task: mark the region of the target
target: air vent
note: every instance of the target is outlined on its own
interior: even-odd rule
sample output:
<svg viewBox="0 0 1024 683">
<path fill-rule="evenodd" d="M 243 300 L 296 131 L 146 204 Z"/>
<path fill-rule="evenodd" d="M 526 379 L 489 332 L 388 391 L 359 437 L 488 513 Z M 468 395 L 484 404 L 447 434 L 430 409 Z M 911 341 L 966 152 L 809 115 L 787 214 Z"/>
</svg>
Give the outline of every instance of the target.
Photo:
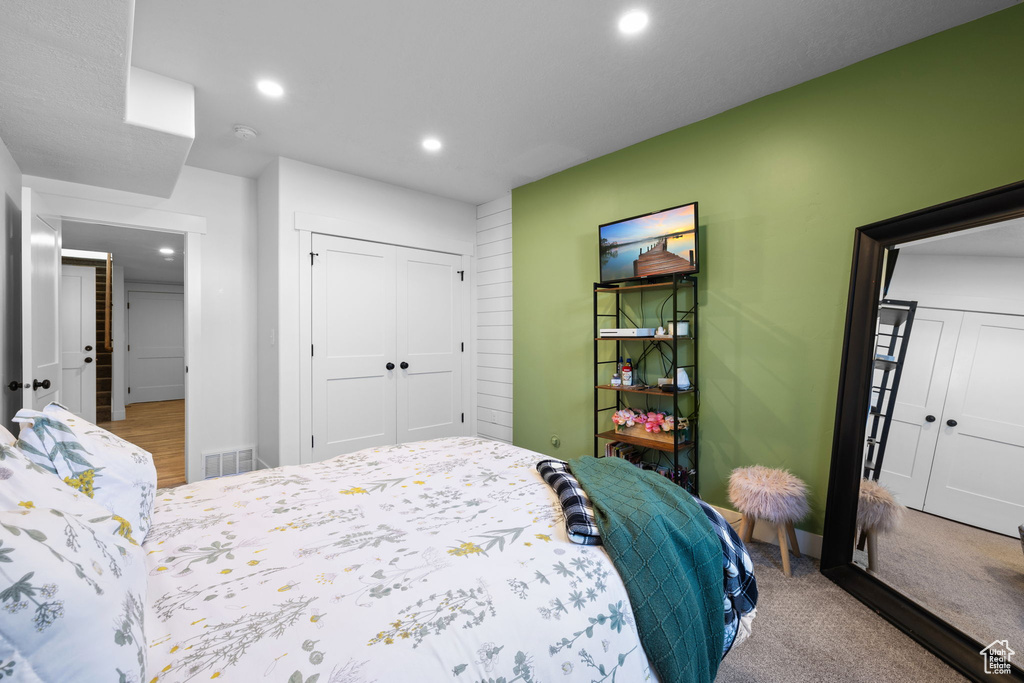
<svg viewBox="0 0 1024 683">
<path fill-rule="evenodd" d="M 204 454 L 205 474 L 206 479 L 239 474 L 253 471 L 258 468 L 254 447 L 247 447 L 236 450 L 217 453 Z"/>
</svg>

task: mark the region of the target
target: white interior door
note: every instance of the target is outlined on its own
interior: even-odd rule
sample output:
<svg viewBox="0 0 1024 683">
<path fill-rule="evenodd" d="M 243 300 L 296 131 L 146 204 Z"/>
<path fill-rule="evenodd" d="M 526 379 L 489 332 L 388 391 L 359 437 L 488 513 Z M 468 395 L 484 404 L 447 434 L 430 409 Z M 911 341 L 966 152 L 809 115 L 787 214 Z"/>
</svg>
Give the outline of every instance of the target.
<svg viewBox="0 0 1024 683">
<path fill-rule="evenodd" d="M 395 300 L 396 284 L 396 247 L 324 235 L 312 235 L 312 248 L 315 255 L 312 270 L 312 399 L 313 459 L 318 461 L 357 450 L 396 442 L 396 422 L 395 405 L 397 368 L 387 370 L 387 364 L 397 365 Z"/>
<path fill-rule="evenodd" d="M 937 418 L 943 413 L 950 371 L 964 314 L 960 311 L 932 309 L 918 307 L 913 323 L 880 475 L 880 482 L 890 488 L 901 504 L 916 509 L 923 509 L 936 443 L 942 424 Z M 875 386 L 880 382 L 881 371 L 876 371 Z"/>
<path fill-rule="evenodd" d="M 29 188 L 22 188 L 22 208 L 21 264 L 22 270 L 22 352 L 23 382 L 27 383 L 23 391 L 23 407 L 41 409 L 50 402 L 60 400 L 61 358 L 59 327 L 61 220 L 48 212 L 40 195 Z"/>
<path fill-rule="evenodd" d="M 928 512 L 1011 536 L 1017 536 L 1017 526 L 1024 521 L 1024 361 L 1024 317 L 981 313 L 965 313 L 953 364 L 932 471 L 924 508 Z"/>
<path fill-rule="evenodd" d="M 129 291 L 127 297 L 128 306 L 127 315 L 127 371 L 128 391 L 126 404 L 185 399 L 184 346 L 184 295 L 178 292 Z"/>
<path fill-rule="evenodd" d="M 398 247 L 397 352 L 399 363 L 397 418 L 398 422 L 397 440 L 403 442 L 458 435 L 462 432 L 463 413 L 462 400 L 462 368 L 463 348 L 459 266 L 461 262 L 460 256 Z"/>
<path fill-rule="evenodd" d="M 96 422 L 96 269 L 83 266 L 61 265 L 60 313 L 61 363 L 61 402 L 73 413 L 91 422 Z"/>
</svg>

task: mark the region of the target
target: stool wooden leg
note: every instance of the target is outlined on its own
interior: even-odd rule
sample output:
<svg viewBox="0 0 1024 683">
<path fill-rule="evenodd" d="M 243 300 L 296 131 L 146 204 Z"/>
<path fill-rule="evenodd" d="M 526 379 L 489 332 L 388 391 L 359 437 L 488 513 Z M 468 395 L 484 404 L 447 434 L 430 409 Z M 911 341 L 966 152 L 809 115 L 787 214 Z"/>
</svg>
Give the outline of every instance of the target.
<svg viewBox="0 0 1024 683">
<path fill-rule="evenodd" d="M 756 518 L 745 514 L 742 521 L 743 525 L 743 530 L 741 534 L 741 539 L 746 544 L 751 542 L 754 529 L 756 522 Z"/>
<path fill-rule="evenodd" d="M 877 554 L 876 535 L 870 531 L 864 533 L 867 539 L 868 570 L 874 572 L 877 570 Z"/>
<path fill-rule="evenodd" d="M 781 525 L 777 525 L 777 531 L 784 572 L 787 577 L 792 577 L 790 562 L 789 552 L 787 540 L 787 534 L 785 529 L 785 525 L 779 524 Z"/>
<path fill-rule="evenodd" d="M 786 527 L 793 554 L 798 558 L 802 557 L 799 548 L 794 526 L 792 522 L 787 522 Z"/>
</svg>

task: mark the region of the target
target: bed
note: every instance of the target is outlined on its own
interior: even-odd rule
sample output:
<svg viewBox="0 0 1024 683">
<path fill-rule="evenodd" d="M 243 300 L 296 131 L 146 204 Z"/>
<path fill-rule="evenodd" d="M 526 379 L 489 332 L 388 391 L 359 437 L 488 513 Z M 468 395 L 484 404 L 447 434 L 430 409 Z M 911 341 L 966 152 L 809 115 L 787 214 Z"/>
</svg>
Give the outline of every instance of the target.
<svg viewBox="0 0 1024 683">
<path fill-rule="evenodd" d="M 157 683 L 208 680 L 338 683 L 409 681 L 642 681 L 658 679 L 640 643 L 630 598 L 605 549 L 568 541 L 561 504 L 534 467 L 543 456 L 514 446 L 477 438 L 449 438 L 360 451 L 320 463 L 264 470 L 157 491 L 148 523 L 141 514 L 136 523 L 146 529 L 140 552 L 125 542 L 125 516 L 109 515 L 108 554 L 126 556 L 124 576 L 136 576 L 118 611 L 113 612 L 115 650 L 137 666 L 105 664 L 115 680 Z M 74 425 L 68 441 L 100 433 L 87 424 Z M 138 449 L 109 435 L 103 443 L 137 454 Z M 76 489 L 76 503 L 96 504 Z M 83 473 L 72 469 L 69 479 L 78 483 Z M 123 476 L 135 487 L 142 478 Z M 42 675 L 13 680 L 48 680 Z M 0 646 L 0 678 L 5 652 Z"/>
</svg>

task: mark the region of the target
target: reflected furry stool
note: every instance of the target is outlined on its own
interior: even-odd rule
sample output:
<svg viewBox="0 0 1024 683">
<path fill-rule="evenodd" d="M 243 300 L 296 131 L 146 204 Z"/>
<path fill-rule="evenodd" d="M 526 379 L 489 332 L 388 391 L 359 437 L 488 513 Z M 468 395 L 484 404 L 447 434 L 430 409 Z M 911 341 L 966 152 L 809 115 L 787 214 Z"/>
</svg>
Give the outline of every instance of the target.
<svg viewBox="0 0 1024 683">
<path fill-rule="evenodd" d="M 865 479 L 861 481 L 857 514 L 857 526 L 860 531 L 860 540 L 857 547 L 863 547 L 866 541 L 869 571 L 876 571 L 877 555 L 876 534 L 881 533 L 888 533 L 895 530 L 902 518 L 904 508 L 895 499 L 890 491 L 877 482 Z"/>
<path fill-rule="evenodd" d="M 787 471 L 759 466 L 734 469 L 730 477 L 728 491 L 729 499 L 743 515 L 740 535 L 745 544 L 751 541 L 755 524 L 759 520 L 771 523 L 776 527 L 782 559 L 784 574 L 792 577 L 787 539 L 791 542 L 793 555 L 801 557 L 793 523 L 805 517 L 809 510 L 806 498 L 806 486 L 802 480 Z"/>
</svg>

